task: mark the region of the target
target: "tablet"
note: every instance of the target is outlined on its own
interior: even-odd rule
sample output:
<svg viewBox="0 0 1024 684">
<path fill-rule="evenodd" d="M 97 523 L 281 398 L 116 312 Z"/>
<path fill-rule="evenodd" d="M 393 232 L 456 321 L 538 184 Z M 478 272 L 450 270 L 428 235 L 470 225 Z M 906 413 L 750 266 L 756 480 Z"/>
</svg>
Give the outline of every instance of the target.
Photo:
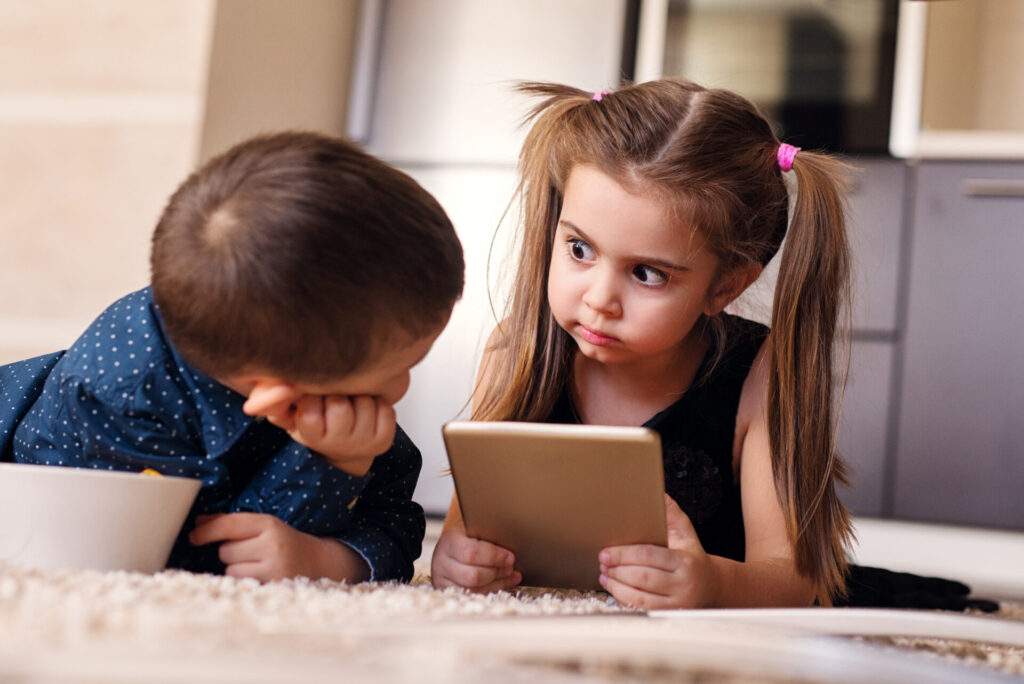
<svg viewBox="0 0 1024 684">
<path fill-rule="evenodd" d="M 661 446 L 659 434 L 648 428 L 508 422 L 449 422 L 442 430 L 458 499 L 469 536 L 489 541 L 513 551 L 525 585 L 600 590 L 598 552 L 606 546 L 632 544 L 667 545 Z"/>
</svg>

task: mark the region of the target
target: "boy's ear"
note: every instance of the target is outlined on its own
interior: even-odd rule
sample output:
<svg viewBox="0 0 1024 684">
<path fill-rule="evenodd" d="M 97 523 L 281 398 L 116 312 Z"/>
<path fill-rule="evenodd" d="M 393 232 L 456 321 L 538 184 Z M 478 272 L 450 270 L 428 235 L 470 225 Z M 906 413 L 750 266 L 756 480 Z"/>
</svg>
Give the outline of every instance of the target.
<svg viewBox="0 0 1024 684">
<path fill-rule="evenodd" d="M 752 284 L 761 274 L 763 267 L 757 263 L 749 263 L 731 269 L 721 276 L 710 292 L 704 312 L 709 317 L 718 314 Z"/>
<path fill-rule="evenodd" d="M 269 415 L 285 410 L 293 403 L 303 396 L 294 386 L 277 378 L 259 378 L 250 388 L 243 409 L 248 415 Z"/>
</svg>

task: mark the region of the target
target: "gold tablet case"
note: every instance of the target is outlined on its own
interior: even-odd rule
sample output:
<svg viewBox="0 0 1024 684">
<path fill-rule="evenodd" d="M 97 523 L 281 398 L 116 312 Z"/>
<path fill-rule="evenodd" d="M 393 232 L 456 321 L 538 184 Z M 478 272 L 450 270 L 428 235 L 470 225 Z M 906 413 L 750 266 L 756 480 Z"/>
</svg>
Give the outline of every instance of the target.
<svg viewBox="0 0 1024 684">
<path fill-rule="evenodd" d="M 450 422 L 442 430 L 456 490 L 468 535 L 490 541 L 513 551 L 525 585 L 600 590 L 598 552 L 606 546 L 632 544 L 667 544 L 661 447 L 659 434 L 648 428 L 506 422 Z"/>
</svg>

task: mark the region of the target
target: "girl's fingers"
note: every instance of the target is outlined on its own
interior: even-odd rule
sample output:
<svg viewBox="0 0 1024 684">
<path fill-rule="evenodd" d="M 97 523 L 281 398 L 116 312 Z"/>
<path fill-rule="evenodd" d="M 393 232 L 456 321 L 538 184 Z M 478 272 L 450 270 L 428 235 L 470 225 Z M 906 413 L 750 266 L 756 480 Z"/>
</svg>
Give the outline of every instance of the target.
<svg viewBox="0 0 1024 684">
<path fill-rule="evenodd" d="M 676 569 L 678 565 L 676 554 L 664 547 L 649 544 L 608 547 L 600 551 L 598 559 L 601 564 L 612 567 L 625 565 L 644 566 L 663 571 L 670 572 Z"/>
<path fill-rule="evenodd" d="M 601 572 L 602 576 L 612 579 L 623 585 L 628 586 L 640 592 L 665 597 L 672 594 L 672 580 L 679 581 L 674 576 L 666 572 L 648 567 L 628 565 L 614 566 L 607 566 L 601 565 Z"/>
<path fill-rule="evenodd" d="M 510 585 L 515 583 L 515 576 L 519 574 L 513 568 L 476 566 L 462 564 L 452 558 L 447 573 L 451 580 L 459 586 L 478 591 L 490 586 L 498 584 Z"/>
<path fill-rule="evenodd" d="M 668 534 L 668 548 L 677 549 L 694 542 L 700 544 L 698 536 L 689 518 L 666 492 L 665 497 L 667 530 Z"/>
<path fill-rule="evenodd" d="M 618 603 L 631 607 L 646 610 L 671 607 L 670 603 L 666 597 L 645 592 L 602 573 L 599 580 L 600 584 L 615 598 Z"/>
<path fill-rule="evenodd" d="M 514 555 L 511 551 L 492 543 L 466 536 L 462 536 L 452 540 L 449 555 L 458 563 L 470 566 L 479 566 L 512 569 L 515 560 Z"/>
<path fill-rule="evenodd" d="M 472 591 L 479 593 L 490 593 L 503 590 L 506 590 L 519 585 L 522 581 L 521 573 L 515 571 L 510 576 L 496 580 L 486 585 L 473 588 Z"/>
</svg>

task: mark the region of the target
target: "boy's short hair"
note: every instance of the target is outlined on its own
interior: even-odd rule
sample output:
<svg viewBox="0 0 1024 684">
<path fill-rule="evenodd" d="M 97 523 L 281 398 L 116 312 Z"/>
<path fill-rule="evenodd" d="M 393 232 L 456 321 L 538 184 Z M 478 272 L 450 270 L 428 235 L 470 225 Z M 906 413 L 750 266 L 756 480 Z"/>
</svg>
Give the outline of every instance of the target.
<svg viewBox="0 0 1024 684">
<path fill-rule="evenodd" d="M 171 342 L 191 364 L 215 378 L 250 370 L 270 371 L 292 381 L 323 381 L 345 376 L 398 344 L 436 331 L 445 323 L 464 286 L 463 251 L 450 221 L 437 201 L 410 177 L 366 153 L 348 141 L 308 132 L 287 132 L 253 138 L 212 159 L 193 174 L 173 193 L 153 233 L 151 260 L 153 296 Z"/>
</svg>

